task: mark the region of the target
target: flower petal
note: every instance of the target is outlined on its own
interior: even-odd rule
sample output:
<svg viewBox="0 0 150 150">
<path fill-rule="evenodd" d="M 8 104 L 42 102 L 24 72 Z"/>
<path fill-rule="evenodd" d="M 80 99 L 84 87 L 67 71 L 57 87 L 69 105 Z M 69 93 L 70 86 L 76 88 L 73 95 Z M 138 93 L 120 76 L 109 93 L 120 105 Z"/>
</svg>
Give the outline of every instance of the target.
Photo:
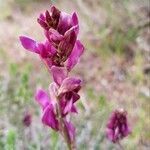
<svg viewBox="0 0 150 150">
<path fill-rule="evenodd" d="M 60 95 L 66 92 L 69 92 L 75 90 L 77 87 L 78 89 L 80 85 L 81 87 L 81 80 L 76 78 L 71 77 L 67 77 L 69 78 L 64 79 L 59 90 L 58 95 Z"/>
<path fill-rule="evenodd" d="M 71 110 L 73 103 L 73 99 L 72 99 L 68 101 L 67 101 L 66 105 L 64 109 L 64 113 L 63 111 L 64 114 L 68 114 Z"/>
<path fill-rule="evenodd" d="M 71 54 L 66 62 L 66 66 L 69 72 L 74 66 L 75 66 L 78 61 L 80 57 L 83 53 L 84 51 L 84 47 L 79 40 L 77 40 Z"/>
<path fill-rule="evenodd" d="M 46 41 L 42 43 L 38 43 L 38 49 L 39 53 L 42 58 L 50 58 L 54 55 L 56 54 L 56 49 L 52 44 L 52 43 L 47 40 Z"/>
<path fill-rule="evenodd" d="M 41 13 L 39 16 L 40 19 L 44 21 L 47 19 L 45 17 L 44 14 Z"/>
<path fill-rule="evenodd" d="M 46 23 L 51 23 L 52 22 L 52 18 L 48 10 L 46 10 L 45 15 L 45 20 L 48 22 Z"/>
<path fill-rule="evenodd" d="M 38 47 L 38 46 L 37 42 L 30 38 L 25 36 L 20 36 L 19 38 L 23 47 L 28 50 L 32 52 L 34 52 L 39 54 Z"/>
<path fill-rule="evenodd" d="M 106 136 L 110 141 L 114 141 L 114 133 L 112 129 L 108 129 L 107 127 L 106 132 Z"/>
<path fill-rule="evenodd" d="M 38 19 L 37 17 L 37 21 L 41 26 L 42 27 L 46 30 L 49 30 L 49 26 L 48 26 L 46 22 L 45 24 L 45 20 L 44 22 L 43 17 L 41 20 L 41 15 Z"/>
<path fill-rule="evenodd" d="M 120 129 L 124 137 L 128 136 L 131 132 L 131 130 L 127 122 L 126 124 L 122 125 L 121 129 Z"/>
<path fill-rule="evenodd" d="M 60 67 L 52 66 L 51 70 L 53 77 L 54 81 L 56 81 L 54 82 L 58 84 L 56 85 L 60 85 L 62 82 L 67 76 L 67 71 L 64 67 Z"/>
<path fill-rule="evenodd" d="M 72 25 L 72 20 L 70 19 L 72 19 L 70 15 L 64 12 L 61 12 L 58 25 L 57 29 L 58 27 L 58 32 L 63 35 L 66 31 L 70 29 Z"/>
<path fill-rule="evenodd" d="M 78 100 L 80 99 L 80 95 L 75 92 L 72 92 L 73 103 L 74 103 Z"/>
<path fill-rule="evenodd" d="M 47 94 L 43 89 L 38 89 L 36 92 L 35 97 L 36 101 L 40 104 L 43 109 L 50 103 L 50 99 Z"/>
<path fill-rule="evenodd" d="M 64 56 L 64 60 L 62 61 L 66 61 L 66 60 L 71 53 L 75 44 L 77 36 L 77 34 L 78 26 L 75 26 L 71 28 L 65 33 L 64 38 L 64 39 L 59 43 L 58 52 L 61 56 Z"/>
<path fill-rule="evenodd" d="M 48 69 L 52 67 L 53 63 L 51 58 L 42 58 L 41 56 L 41 60 L 45 63 L 48 68 Z"/>
<path fill-rule="evenodd" d="M 77 25 L 78 25 L 78 17 L 75 11 L 72 15 L 72 21 L 74 26 Z"/>
<path fill-rule="evenodd" d="M 58 121 L 56 118 L 56 116 L 54 112 L 54 109 L 52 104 L 49 105 L 45 108 L 43 113 L 42 120 L 43 124 L 47 125 L 48 126 L 57 131 L 58 131 L 59 128 Z"/>
<path fill-rule="evenodd" d="M 45 34 L 49 41 L 55 42 L 59 42 L 63 39 L 63 35 L 59 34 L 60 33 L 55 30 L 51 28 L 51 29 L 48 30 L 50 31 L 45 31 Z"/>
<path fill-rule="evenodd" d="M 72 22 L 73 26 L 77 26 L 76 33 L 77 35 L 79 32 L 79 27 L 78 18 L 76 13 L 75 11 L 72 15 Z"/>
<path fill-rule="evenodd" d="M 78 113 L 76 106 L 73 104 L 71 110 L 72 113 Z"/>
</svg>

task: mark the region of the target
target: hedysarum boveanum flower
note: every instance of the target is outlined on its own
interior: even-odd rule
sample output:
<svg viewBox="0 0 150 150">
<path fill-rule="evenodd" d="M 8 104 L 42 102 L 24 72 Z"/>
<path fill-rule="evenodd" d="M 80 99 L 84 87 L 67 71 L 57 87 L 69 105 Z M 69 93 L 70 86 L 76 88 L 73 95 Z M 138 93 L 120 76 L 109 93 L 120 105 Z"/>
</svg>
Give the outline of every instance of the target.
<svg viewBox="0 0 150 150">
<path fill-rule="evenodd" d="M 24 48 L 32 52 L 39 54 L 42 60 L 46 63 L 50 69 L 53 65 L 61 67 L 66 66 L 69 72 L 72 68 L 73 68 L 82 54 L 84 50 L 84 48 L 82 44 L 78 39 L 77 41 L 77 37 L 79 30 L 78 18 L 75 12 L 71 15 L 61 12 L 53 6 L 51 8 L 51 13 L 47 12 L 46 10 L 45 14 L 41 14 L 38 19 L 38 23 L 43 27 L 45 35 L 46 38 L 44 42 L 37 42 L 34 40 L 26 36 L 20 36 L 20 40 Z M 46 27 L 45 29 L 46 23 L 48 27 Z"/>
<path fill-rule="evenodd" d="M 119 142 L 122 139 L 127 136 L 131 133 L 131 130 L 128 123 L 127 116 L 127 112 L 123 109 L 120 109 L 116 110 L 112 113 L 110 118 L 107 124 L 106 133 L 107 138 L 111 141 L 115 143 Z"/>
<path fill-rule="evenodd" d="M 49 92 L 42 89 L 38 89 L 35 95 L 35 99 L 40 105 L 42 109 L 42 123 L 50 127 L 54 130 L 61 133 L 67 143 L 69 150 L 75 149 L 75 128 L 71 121 L 69 116 L 73 113 L 77 113 L 77 108 L 74 104 L 80 99 L 79 90 L 81 89 L 82 81 L 75 77 L 69 77 L 69 73 L 72 69 L 77 63 L 84 50 L 84 46 L 82 44 L 77 38 L 79 31 L 79 27 L 77 14 L 75 12 L 71 15 L 68 14 L 57 9 L 56 7 L 52 6 L 50 12 L 46 10 L 45 14 L 40 14 L 37 20 L 40 25 L 44 30 L 45 40 L 44 42 L 38 42 L 26 36 L 20 36 L 20 40 L 23 47 L 27 50 L 38 54 L 52 75 L 54 82 L 51 83 L 49 87 Z"/>
<path fill-rule="evenodd" d="M 67 115 L 71 113 L 77 113 L 77 109 L 75 105 L 75 102 L 81 97 L 78 95 L 78 91 L 79 91 L 81 87 L 81 83 L 82 83 L 80 79 L 73 77 L 68 77 L 65 68 L 61 67 L 63 68 L 53 66 L 52 68 L 52 72 L 54 80 L 54 82 L 50 84 L 49 91 L 49 96 L 48 93 L 41 89 L 38 89 L 36 93 L 35 98 L 37 101 L 41 106 L 43 111 L 42 118 L 42 122 L 46 125 L 50 127 L 56 131 L 58 131 L 62 132 L 61 123 L 60 124 L 59 119 L 60 115 L 61 117 L 64 121 L 64 125 L 66 129 L 66 136 L 68 136 L 68 140 L 70 144 L 72 143 L 75 138 L 75 128 L 71 122 L 67 119 Z M 59 105 L 59 106 L 60 109 L 58 113 L 58 109 L 57 105 Z"/>
</svg>

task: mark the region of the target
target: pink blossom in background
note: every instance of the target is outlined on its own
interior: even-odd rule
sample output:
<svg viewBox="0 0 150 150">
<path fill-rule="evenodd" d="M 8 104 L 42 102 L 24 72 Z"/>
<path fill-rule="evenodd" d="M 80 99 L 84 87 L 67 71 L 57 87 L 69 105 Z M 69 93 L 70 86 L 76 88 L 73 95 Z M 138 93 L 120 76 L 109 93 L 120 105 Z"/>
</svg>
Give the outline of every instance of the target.
<svg viewBox="0 0 150 150">
<path fill-rule="evenodd" d="M 31 125 L 32 121 L 32 116 L 30 112 L 26 112 L 23 117 L 22 123 L 23 121 L 24 126 L 29 127 Z"/>
<path fill-rule="evenodd" d="M 120 140 L 124 138 L 130 134 L 131 132 L 128 122 L 127 117 L 127 113 L 126 111 L 122 109 L 117 109 L 119 110 L 116 110 L 112 113 L 110 118 L 107 124 L 106 135 L 109 140 L 115 143 L 116 143 Z"/>
</svg>

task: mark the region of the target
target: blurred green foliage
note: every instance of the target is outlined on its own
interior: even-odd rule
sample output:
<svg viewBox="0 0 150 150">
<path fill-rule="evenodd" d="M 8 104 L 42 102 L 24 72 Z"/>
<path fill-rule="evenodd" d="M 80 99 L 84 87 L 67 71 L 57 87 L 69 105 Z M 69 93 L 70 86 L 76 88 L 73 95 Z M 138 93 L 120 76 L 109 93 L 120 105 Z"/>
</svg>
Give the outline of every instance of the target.
<svg viewBox="0 0 150 150">
<path fill-rule="evenodd" d="M 11 130 L 8 130 L 6 137 L 5 148 L 5 150 L 16 150 L 16 145 L 15 147 L 16 143 L 16 133 L 13 129 L 9 129 Z"/>
<path fill-rule="evenodd" d="M 13 97 L 13 101 L 16 102 L 17 102 L 23 105 L 24 104 L 28 101 L 31 100 L 32 92 L 30 89 L 29 82 L 29 73 L 31 70 L 31 65 L 29 65 L 27 64 L 22 71 L 20 69 L 19 71 L 19 66 L 16 64 L 10 64 L 9 70 L 12 81 L 9 82 L 11 82 L 10 84 L 15 86 L 16 83 L 18 85 L 16 90 L 15 87 L 11 86 L 9 90 L 13 91 L 11 97 Z"/>
</svg>

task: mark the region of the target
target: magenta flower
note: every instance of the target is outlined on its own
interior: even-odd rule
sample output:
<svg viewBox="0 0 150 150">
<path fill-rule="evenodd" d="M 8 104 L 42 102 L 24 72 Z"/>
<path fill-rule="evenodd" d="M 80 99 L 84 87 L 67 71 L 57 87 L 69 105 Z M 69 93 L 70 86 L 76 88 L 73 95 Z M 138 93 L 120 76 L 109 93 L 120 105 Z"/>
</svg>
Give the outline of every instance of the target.
<svg viewBox="0 0 150 150">
<path fill-rule="evenodd" d="M 74 13 L 71 15 L 61 12 L 53 6 L 52 8 L 51 6 L 51 12 L 46 11 L 45 14 L 41 14 L 38 19 L 38 23 L 44 28 L 45 35 L 46 37 L 46 41 L 41 43 L 37 42 L 34 40 L 28 37 L 24 36 L 20 36 L 20 40 L 24 48 L 32 52 L 37 53 L 50 69 L 53 65 L 61 67 L 66 66 L 69 72 L 74 66 L 75 66 L 78 61 L 84 50 L 83 46 L 79 40 L 77 40 L 77 36 L 79 31 L 78 19 L 76 13 Z"/>
<path fill-rule="evenodd" d="M 77 113 L 77 108 L 76 110 L 75 102 L 80 99 L 80 97 L 78 93 L 81 87 L 82 83 L 83 82 L 79 79 L 74 77 L 67 77 L 67 73 L 65 69 L 66 68 L 62 68 L 53 66 L 51 70 L 52 72 L 53 77 L 56 84 L 59 86 L 58 91 L 58 96 L 60 100 L 60 103 L 62 111 L 62 115 L 64 116 L 68 114 L 69 112 L 73 112 Z"/>
<path fill-rule="evenodd" d="M 75 12 L 71 15 L 68 14 L 59 10 L 53 6 L 52 6 L 50 10 L 45 12 L 44 14 L 40 14 L 37 20 L 38 22 L 44 30 L 45 42 L 38 42 L 28 37 L 24 36 L 20 36 L 20 40 L 23 47 L 27 50 L 34 53 L 38 54 L 43 62 L 45 63 L 49 70 L 52 74 L 54 82 L 51 83 L 49 87 L 49 94 L 41 89 L 37 90 L 35 97 L 36 100 L 40 105 L 42 109 L 42 122 L 56 131 L 59 131 L 65 139 L 67 143 L 69 149 L 74 149 L 75 139 L 75 128 L 70 121 L 70 117 L 66 117 L 72 113 L 77 113 L 77 109 L 75 103 L 79 100 L 80 96 L 78 93 L 81 88 L 82 82 L 81 80 L 75 77 L 69 77 L 68 75 L 71 70 L 77 63 L 84 50 L 84 46 L 82 44 L 77 38 L 79 30 L 78 18 Z"/>
<path fill-rule="evenodd" d="M 38 102 L 42 107 L 44 113 L 42 119 L 44 124 L 48 125 L 53 128 L 54 128 L 54 125 L 51 124 L 57 124 L 56 118 L 56 114 L 53 112 L 56 112 L 55 107 L 58 97 L 60 102 L 61 108 L 62 113 L 61 111 L 63 117 L 67 115 L 70 112 L 77 112 L 77 110 L 74 104 L 75 104 L 76 101 L 79 100 L 80 96 L 79 97 L 78 91 L 80 90 L 81 86 L 82 83 L 80 79 L 75 78 L 71 77 L 67 77 L 67 73 L 65 69 L 66 68 L 62 68 L 53 66 L 52 68 L 52 72 L 54 79 L 55 83 L 53 83 L 51 84 L 49 90 L 50 94 L 50 98 L 48 95 L 44 90 L 38 90 L 35 96 L 35 97 Z M 49 117 L 50 118 L 54 118 L 53 121 L 47 120 L 49 121 L 48 123 L 45 116 Z M 51 111 L 51 117 L 47 116 L 47 111 Z"/>
<path fill-rule="evenodd" d="M 77 111 L 77 107 L 76 109 L 75 103 L 80 97 L 78 93 L 81 87 L 81 80 L 76 78 L 70 77 L 68 77 L 68 74 L 66 68 L 62 67 L 57 67 L 53 66 L 51 69 L 54 80 L 54 82 L 50 84 L 49 90 L 50 96 L 43 90 L 41 89 L 37 90 L 35 97 L 36 101 L 41 105 L 43 111 L 42 118 L 42 122 L 46 125 L 50 127 L 56 131 L 61 131 L 59 123 L 58 116 L 57 108 L 56 104 L 60 105 L 60 108 L 61 116 L 64 120 L 66 130 L 68 138 L 70 141 L 70 142 L 74 140 L 75 136 L 75 128 L 71 122 L 66 120 L 66 115 L 70 113 L 71 112 L 76 113 Z"/>
<path fill-rule="evenodd" d="M 77 110 L 75 104 L 75 103 L 80 97 L 78 94 L 79 89 L 80 91 L 81 85 L 81 80 L 76 78 L 70 77 L 68 77 L 68 74 L 66 68 L 53 66 L 51 69 L 54 80 L 54 82 L 50 84 L 49 90 L 50 96 L 43 90 L 41 89 L 37 90 L 35 97 L 36 101 L 41 105 L 43 111 L 42 118 L 42 123 L 50 127 L 56 131 L 58 131 L 62 132 L 62 129 L 58 117 L 59 119 L 59 115 L 61 115 L 62 118 L 64 122 L 64 126 L 66 130 L 65 133 L 70 144 L 70 145 L 74 142 L 75 138 L 75 128 L 73 125 L 66 117 L 70 112 L 77 112 Z M 57 105 L 60 105 L 60 112 L 61 114 L 58 114 L 58 109 Z"/>
<path fill-rule="evenodd" d="M 40 58 L 47 64 L 50 69 L 52 66 L 53 65 L 63 67 L 61 66 L 66 66 L 69 72 L 74 66 L 75 66 L 79 59 L 82 54 L 83 54 L 84 48 L 80 41 L 78 40 L 77 39 L 76 43 L 74 38 L 73 41 L 70 37 L 64 38 L 60 43 L 58 47 L 58 49 L 56 49 L 52 43 L 47 40 L 43 43 L 39 43 L 30 38 L 29 38 L 25 36 L 20 36 L 20 40 L 24 48 L 32 52 L 39 54 Z M 69 42 L 68 39 L 71 39 Z M 75 43 L 75 45 L 74 46 L 74 41 Z M 72 42 L 73 44 L 71 44 Z"/>
<path fill-rule="evenodd" d="M 111 141 L 115 143 L 127 136 L 131 133 L 131 131 L 128 124 L 127 117 L 127 112 L 122 109 L 118 110 L 115 110 L 112 114 L 107 125 L 106 134 L 107 138 Z"/>
<path fill-rule="evenodd" d="M 43 110 L 42 119 L 43 124 L 44 124 L 48 126 L 57 131 L 59 130 L 59 126 L 57 118 L 57 116 L 55 108 L 55 103 L 48 95 L 44 90 L 40 89 L 36 91 L 35 97 L 36 101 L 40 104 Z"/>
</svg>

